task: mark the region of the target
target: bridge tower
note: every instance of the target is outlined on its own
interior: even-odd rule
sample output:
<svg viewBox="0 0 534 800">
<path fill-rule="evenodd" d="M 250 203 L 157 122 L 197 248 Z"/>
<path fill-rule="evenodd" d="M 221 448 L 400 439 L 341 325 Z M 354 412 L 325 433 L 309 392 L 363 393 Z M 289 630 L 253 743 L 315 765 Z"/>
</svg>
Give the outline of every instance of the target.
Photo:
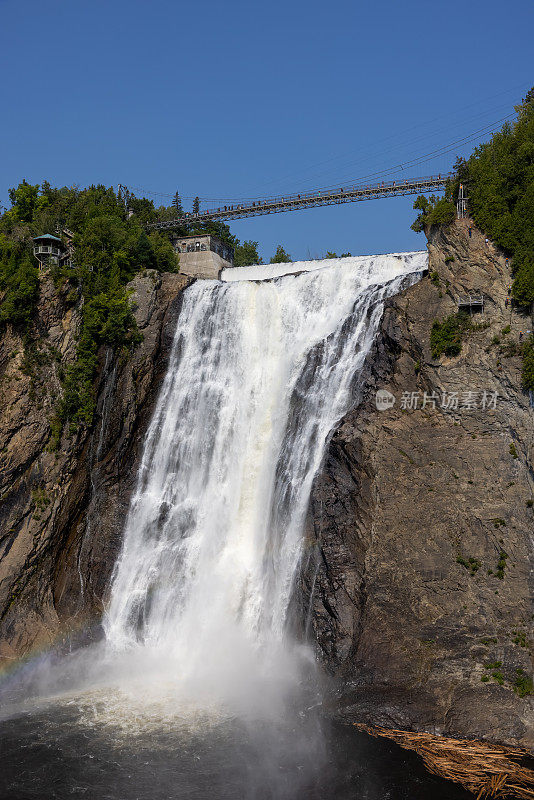
<svg viewBox="0 0 534 800">
<path fill-rule="evenodd" d="M 467 218 L 468 214 L 467 209 L 467 195 L 463 183 L 460 183 L 457 204 L 457 218 L 462 219 Z"/>
</svg>

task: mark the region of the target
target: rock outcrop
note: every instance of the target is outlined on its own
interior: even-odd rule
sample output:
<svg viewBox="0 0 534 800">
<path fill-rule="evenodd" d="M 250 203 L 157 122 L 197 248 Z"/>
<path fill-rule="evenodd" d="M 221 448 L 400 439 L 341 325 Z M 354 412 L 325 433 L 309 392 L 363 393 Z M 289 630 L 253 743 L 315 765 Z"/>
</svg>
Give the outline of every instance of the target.
<svg viewBox="0 0 534 800">
<path fill-rule="evenodd" d="M 0 389 L 2 396 L 0 423 L 0 664 L 77 632 L 91 630 L 92 622 L 98 624 L 118 548 L 129 500 L 134 484 L 142 439 L 153 402 L 165 370 L 183 290 L 191 280 L 179 275 L 150 272 L 138 275 L 130 285 L 136 318 L 144 340 L 130 357 L 115 356 L 105 347 L 99 354 L 99 374 L 96 382 L 97 406 L 94 425 L 70 435 L 65 434 L 56 453 L 46 448 L 50 438 L 50 423 L 60 387 L 59 371 L 74 358 L 77 329 L 80 321 L 80 305 L 64 292 L 56 291 L 50 279 L 43 275 L 37 316 L 33 329 L 34 343 L 24 345 L 19 335 L 8 329 L 0 344 Z"/>
<path fill-rule="evenodd" d="M 345 718 L 373 724 L 488 739 L 534 746 L 531 642 L 534 517 L 534 410 L 520 387 L 519 334 L 533 325 L 506 302 L 511 277 L 504 260 L 476 229 L 470 238 L 466 221 L 460 221 L 443 230 L 432 230 L 429 238 L 430 272 L 416 285 L 388 302 L 377 341 L 367 364 L 367 386 L 362 403 L 341 421 L 331 440 L 322 471 L 316 478 L 311 501 L 309 537 L 318 554 L 305 579 L 312 603 L 311 616 L 319 654 L 327 669 L 340 680 L 340 705 Z M 485 298 L 485 313 L 473 315 L 473 328 L 465 337 L 460 355 L 433 359 L 429 343 L 432 322 L 457 311 L 457 297 L 482 292 Z M 393 407 L 379 412 L 374 401 L 378 389 L 386 389 L 397 399 Z"/>
</svg>

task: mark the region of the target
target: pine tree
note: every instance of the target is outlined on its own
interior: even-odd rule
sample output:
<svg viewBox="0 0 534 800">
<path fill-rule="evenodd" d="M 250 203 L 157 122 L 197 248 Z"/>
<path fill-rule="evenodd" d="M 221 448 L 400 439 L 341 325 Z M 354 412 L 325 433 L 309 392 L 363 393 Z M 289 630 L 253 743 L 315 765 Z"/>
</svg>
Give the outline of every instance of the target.
<svg viewBox="0 0 534 800">
<path fill-rule="evenodd" d="M 258 253 L 258 241 L 247 240 L 235 247 L 234 256 L 234 266 L 244 266 L 261 264 L 262 260 Z"/>
<path fill-rule="evenodd" d="M 291 262 L 291 256 L 283 249 L 282 245 L 278 245 L 275 255 L 270 259 L 270 264 L 277 263 L 287 263 Z"/>
<path fill-rule="evenodd" d="M 193 214 L 198 215 L 200 212 L 200 201 L 198 196 L 195 198 L 193 202 Z"/>
<path fill-rule="evenodd" d="M 172 204 L 176 212 L 177 216 L 183 216 L 183 209 L 182 205 L 181 198 L 178 191 L 176 191 L 173 199 Z"/>
</svg>

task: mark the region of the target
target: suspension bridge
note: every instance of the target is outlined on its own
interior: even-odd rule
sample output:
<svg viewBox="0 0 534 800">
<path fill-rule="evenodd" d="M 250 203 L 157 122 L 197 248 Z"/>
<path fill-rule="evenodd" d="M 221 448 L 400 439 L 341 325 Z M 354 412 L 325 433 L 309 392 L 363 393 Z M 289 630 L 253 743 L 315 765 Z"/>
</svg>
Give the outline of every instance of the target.
<svg viewBox="0 0 534 800">
<path fill-rule="evenodd" d="M 450 174 L 439 174 L 425 177 L 368 185 L 354 185 L 333 190 L 317 190 L 309 193 L 293 194 L 214 208 L 197 213 L 189 212 L 169 220 L 158 221 L 148 224 L 149 228 L 159 230 L 170 230 L 194 223 L 206 223 L 212 221 L 224 221 L 254 217 L 269 214 L 286 212 L 321 206 L 325 206 L 397 196 L 424 194 L 445 189 L 447 180 L 454 176 Z"/>
</svg>

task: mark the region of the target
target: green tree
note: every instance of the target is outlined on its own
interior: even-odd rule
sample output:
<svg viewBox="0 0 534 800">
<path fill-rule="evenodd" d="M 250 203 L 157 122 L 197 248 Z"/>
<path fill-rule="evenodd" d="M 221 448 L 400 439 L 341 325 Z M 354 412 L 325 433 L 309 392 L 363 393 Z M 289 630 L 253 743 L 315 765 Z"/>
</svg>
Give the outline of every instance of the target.
<svg viewBox="0 0 534 800">
<path fill-rule="evenodd" d="M 270 264 L 281 263 L 287 263 L 291 262 L 291 256 L 284 250 L 283 246 L 279 244 L 277 247 L 275 255 L 270 259 Z"/>
<path fill-rule="evenodd" d="M 174 272 L 178 271 L 178 259 L 170 242 L 165 236 L 158 232 L 154 232 L 149 234 L 148 238 L 154 257 L 156 269 L 161 272 Z"/>
<path fill-rule="evenodd" d="M 13 188 L 9 189 L 9 197 L 12 205 L 11 214 L 18 221 L 29 223 L 32 222 L 34 211 L 38 203 L 39 185 L 30 185 L 24 178 L 17 188 Z M 46 203 L 46 198 L 42 198 L 42 204 Z"/>
<path fill-rule="evenodd" d="M 524 389 L 534 392 L 534 335 L 523 345 L 522 385 Z"/>
<path fill-rule="evenodd" d="M 183 209 L 180 195 L 178 191 L 176 191 L 172 202 L 172 206 L 177 216 L 183 216 Z"/>
<path fill-rule="evenodd" d="M 415 232 L 421 232 L 429 228 L 434 225 L 448 225 L 455 219 L 456 213 L 455 205 L 449 197 L 445 197 L 439 198 L 433 195 L 429 198 L 423 195 L 419 195 L 413 205 L 413 209 L 421 211 L 411 227 Z"/>
<path fill-rule="evenodd" d="M 263 263 L 258 253 L 258 241 L 247 240 L 237 246 L 234 253 L 234 262 L 235 266 L 243 266 L 254 265 Z"/>
<path fill-rule="evenodd" d="M 457 157 L 453 166 L 453 171 L 457 178 L 458 182 L 467 182 L 469 174 L 467 161 L 462 157 Z"/>
<path fill-rule="evenodd" d="M 526 306 L 530 306 L 534 301 L 534 262 L 530 261 L 525 261 L 518 269 L 512 285 L 512 294 L 519 304 Z"/>
<path fill-rule="evenodd" d="M 38 268 L 30 255 L 24 253 L 21 258 L 20 254 L 11 258 L 9 264 L 0 264 L 0 288 L 5 291 L 0 305 L 0 325 L 8 323 L 21 327 L 26 328 L 30 322 L 39 294 L 39 281 Z"/>
<path fill-rule="evenodd" d="M 198 215 L 200 212 L 200 201 L 198 196 L 194 198 L 193 205 L 193 214 Z"/>
<path fill-rule="evenodd" d="M 418 233 L 424 231 L 425 221 L 429 211 L 430 203 L 429 199 L 424 195 L 419 195 L 413 203 L 413 209 L 420 211 L 411 226 L 412 230 Z"/>
<path fill-rule="evenodd" d="M 534 87 L 531 87 L 520 105 L 515 107 L 515 109 L 518 114 L 520 118 L 534 105 Z"/>
<path fill-rule="evenodd" d="M 143 225 L 155 221 L 157 217 L 153 202 L 145 198 L 138 198 L 130 194 L 129 203 L 129 208 L 134 214 L 137 221 Z"/>
</svg>

